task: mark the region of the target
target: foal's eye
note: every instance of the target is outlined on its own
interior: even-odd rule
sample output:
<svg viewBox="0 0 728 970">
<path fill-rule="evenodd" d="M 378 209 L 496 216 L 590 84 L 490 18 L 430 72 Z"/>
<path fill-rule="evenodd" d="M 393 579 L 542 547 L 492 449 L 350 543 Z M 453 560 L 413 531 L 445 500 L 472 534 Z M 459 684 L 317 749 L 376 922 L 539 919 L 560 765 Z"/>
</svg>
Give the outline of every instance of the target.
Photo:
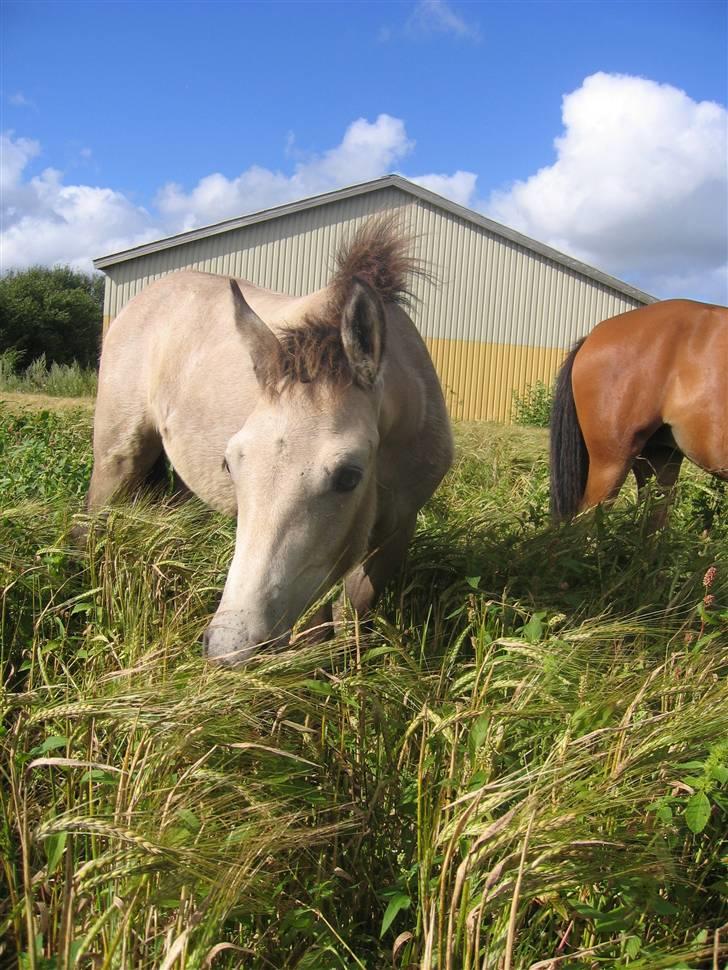
<svg viewBox="0 0 728 970">
<path fill-rule="evenodd" d="M 358 485 L 362 478 L 363 474 L 361 469 L 353 467 L 344 467 L 337 470 L 333 479 L 333 489 L 337 492 L 350 492 Z"/>
</svg>

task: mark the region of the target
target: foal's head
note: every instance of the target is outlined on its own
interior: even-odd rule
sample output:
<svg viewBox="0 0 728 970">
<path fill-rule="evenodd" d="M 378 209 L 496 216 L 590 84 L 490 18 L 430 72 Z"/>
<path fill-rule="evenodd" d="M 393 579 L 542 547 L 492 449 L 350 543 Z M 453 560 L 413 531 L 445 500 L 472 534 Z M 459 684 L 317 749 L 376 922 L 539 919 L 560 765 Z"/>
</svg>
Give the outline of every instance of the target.
<svg viewBox="0 0 728 970">
<path fill-rule="evenodd" d="M 251 356 L 259 386 L 258 403 L 240 430 L 229 440 L 223 460 L 236 492 L 238 513 L 235 551 L 219 608 L 204 637 L 207 657 L 227 664 L 239 664 L 268 642 L 285 643 L 294 623 L 307 608 L 364 557 L 376 510 L 376 464 L 381 387 L 380 376 L 385 338 L 385 319 L 382 299 L 365 281 L 353 277 L 331 302 L 323 319 L 309 320 L 277 337 L 247 304 L 235 280 L 230 280 L 236 327 Z"/>
</svg>

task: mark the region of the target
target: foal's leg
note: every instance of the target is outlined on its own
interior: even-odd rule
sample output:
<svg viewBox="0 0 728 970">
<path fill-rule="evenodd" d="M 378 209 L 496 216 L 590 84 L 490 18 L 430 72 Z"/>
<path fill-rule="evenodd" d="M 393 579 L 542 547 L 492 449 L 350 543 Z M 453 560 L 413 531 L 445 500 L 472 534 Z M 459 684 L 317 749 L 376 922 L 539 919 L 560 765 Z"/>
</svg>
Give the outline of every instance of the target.
<svg viewBox="0 0 728 970">
<path fill-rule="evenodd" d="M 397 574 L 405 559 L 408 547 L 415 528 L 416 520 L 416 512 L 400 523 L 395 532 L 384 538 L 377 545 L 375 535 L 372 550 L 365 561 L 347 576 L 344 586 L 345 594 L 355 611 L 361 616 L 371 611 L 384 588 Z"/>
<path fill-rule="evenodd" d="M 331 602 L 327 602 L 317 609 L 306 621 L 305 627 L 296 633 L 291 640 L 292 645 L 299 643 L 314 644 L 322 643 L 332 638 L 334 632 L 333 607 Z"/>
<path fill-rule="evenodd" d="M 344 604 L 347 599 L 358 615 L 363 617 L 370 613 L 383 589 L 397 574 L 406 556 L 407 549 L 416 524 L 416 514 L 411 517 L 393 533 L 381 540 L 379 545 L 372 541 L 373 550 L 369 552 L 367 559 L 347 576 L 344 583 L 344 593 L 335 604 L 327 603 L 317 609 L 307 621 L 305 628 L 296 635 L 295 641 L 303 640 L 307 643 L 319 643 L 331 638 L 340 620 Z"/>
<path fill-rule="evenodd" d="M 87 501 L 89 511 L 97 511 L 107 505 L 114 495 L 132 490 L 142 484 L 162 453 L 161 437 L 144 412 L 129 412 L 111 415 L 110 408 L 104 408 L 99 415 L 97 407 L 94 435 L 94 463 Z"/>
</svg>

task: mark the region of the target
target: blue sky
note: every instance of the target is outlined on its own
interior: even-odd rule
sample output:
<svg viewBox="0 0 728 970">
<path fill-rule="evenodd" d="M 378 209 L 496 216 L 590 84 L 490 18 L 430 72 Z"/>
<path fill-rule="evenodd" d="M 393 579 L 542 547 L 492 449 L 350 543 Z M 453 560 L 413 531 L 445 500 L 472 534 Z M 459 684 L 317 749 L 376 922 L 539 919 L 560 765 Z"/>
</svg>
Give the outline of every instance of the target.
<svg viewBox="0 0 728 970">
<path fill-rule="evenodd" d="M 728 90 L 728 6 L 723 2 L 493 2 L 311 3 L 31 2 L 2 3 L 2 74 L 0 78 L 3 142 L 4 263 L 10 265 L 66 260 L 81 265 L 109 250 L 394 170 L 663 296 L 684 295 L 727 302 L 725 149 Z"/>
</svg>

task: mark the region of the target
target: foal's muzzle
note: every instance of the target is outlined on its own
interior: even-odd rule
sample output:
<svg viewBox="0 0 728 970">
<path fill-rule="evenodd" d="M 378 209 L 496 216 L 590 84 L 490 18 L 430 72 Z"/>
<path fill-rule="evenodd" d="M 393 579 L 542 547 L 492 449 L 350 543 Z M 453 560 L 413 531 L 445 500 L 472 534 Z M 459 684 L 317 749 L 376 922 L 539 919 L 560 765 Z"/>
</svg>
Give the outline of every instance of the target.
<svg viewBox="0 0 728 970">
<path fill-rule="evenodd" d="M 257 654 L 283 648 L 288 645 L 290 634 L 286 634 L 275 638 L 258 639 L 241 636 L 240 630 L 225 626 L 212 624 L 207 629 L 203 635 L 203 655 L 207 661 L 217 666 L 232 668 L 243 666 Z"/>
</svg>

